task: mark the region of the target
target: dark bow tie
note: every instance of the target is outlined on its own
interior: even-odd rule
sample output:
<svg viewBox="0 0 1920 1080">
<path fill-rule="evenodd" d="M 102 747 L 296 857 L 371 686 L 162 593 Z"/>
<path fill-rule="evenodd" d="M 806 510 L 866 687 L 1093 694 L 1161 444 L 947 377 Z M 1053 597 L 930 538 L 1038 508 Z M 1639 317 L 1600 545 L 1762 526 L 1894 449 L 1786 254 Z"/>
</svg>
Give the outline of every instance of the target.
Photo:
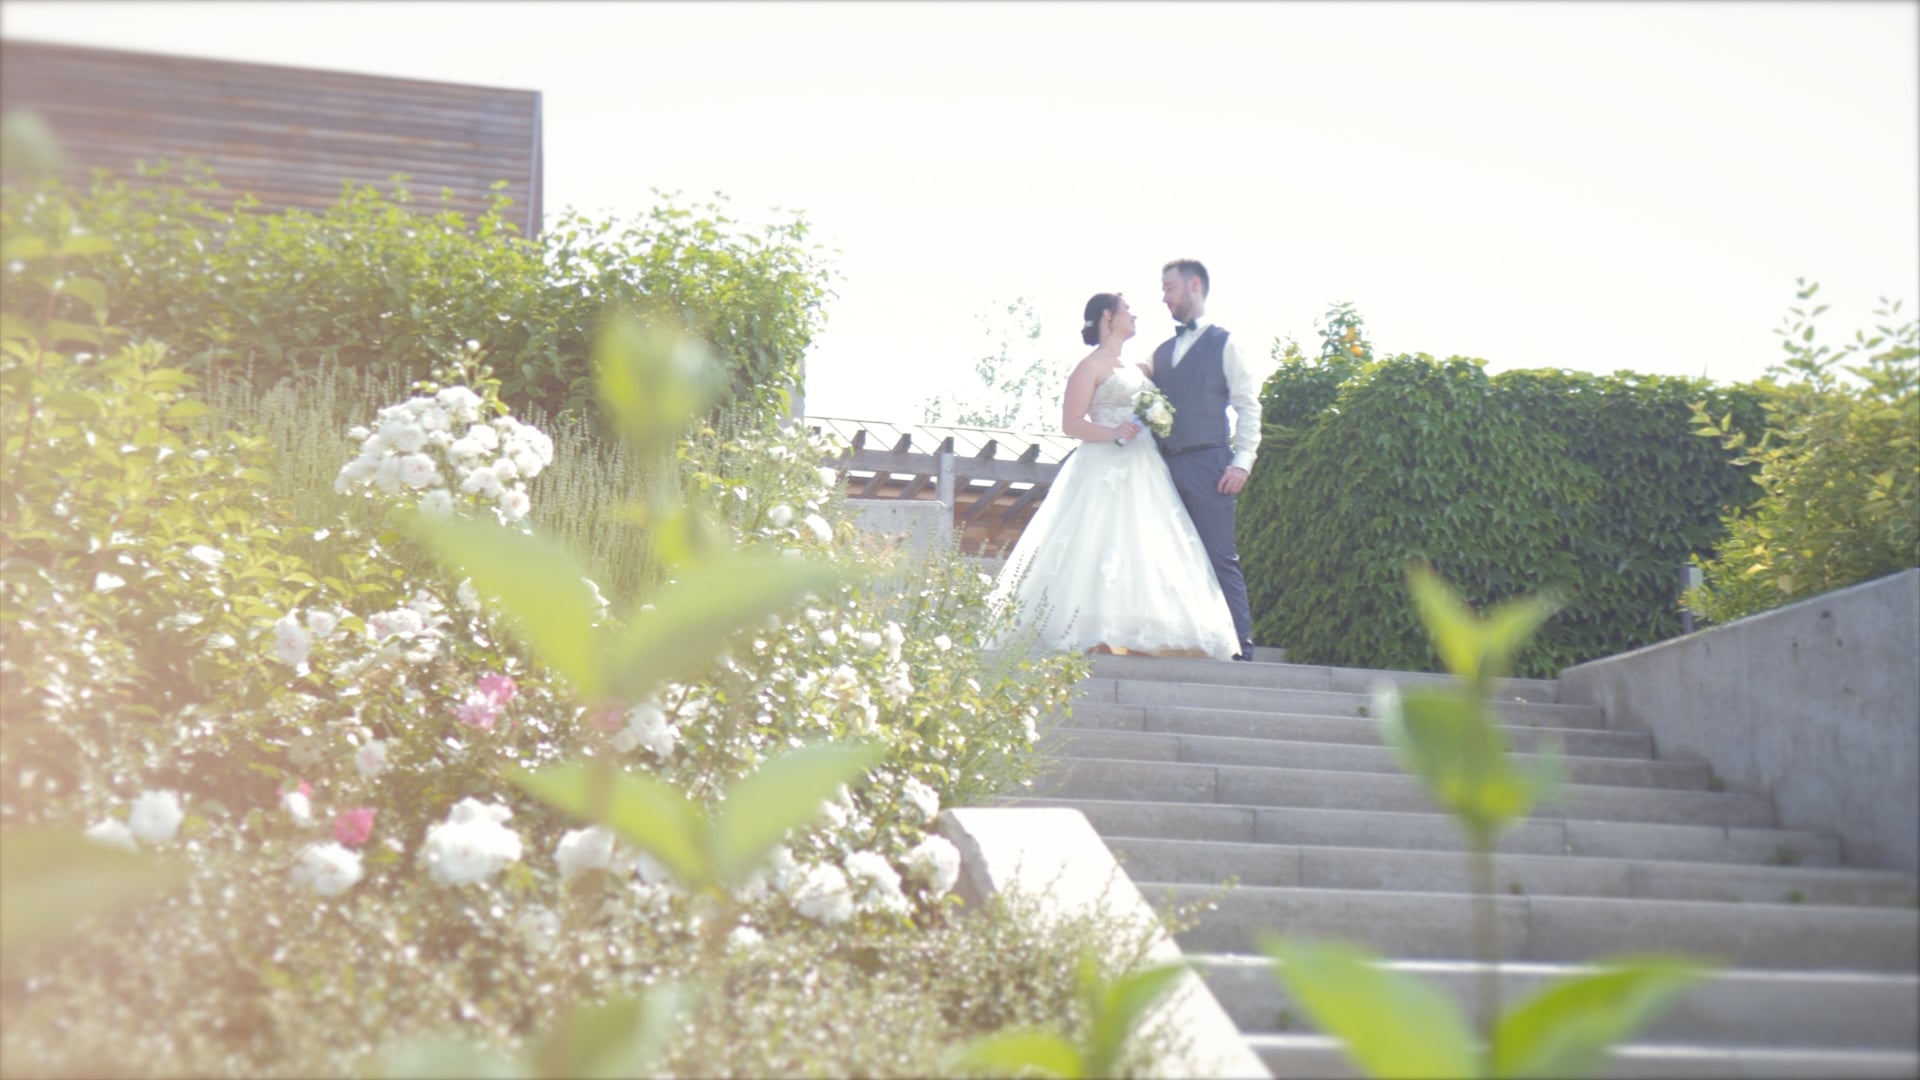
<svg viewBox="0 0 1920 1080">
<path fill-rule="evenodd" d="M 1197 320 L 1190 320 L 1183 323 L 1178 324 L 1176 328 L 1176 338 L 1188 332 L 1193 332 L 1197 330 Z"/>
</svg>

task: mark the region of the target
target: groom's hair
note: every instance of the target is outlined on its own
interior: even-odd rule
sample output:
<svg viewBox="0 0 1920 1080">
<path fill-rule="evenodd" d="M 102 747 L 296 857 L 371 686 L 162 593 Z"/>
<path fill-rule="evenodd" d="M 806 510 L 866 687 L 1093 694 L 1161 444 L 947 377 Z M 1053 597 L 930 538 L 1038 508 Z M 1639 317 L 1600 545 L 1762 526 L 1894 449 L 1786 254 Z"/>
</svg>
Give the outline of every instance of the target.
<svg viewBox="0 0 1920 1080">
<path fill-rule="evenodd" d="M 1200 261 L 1192 259 L 1175 259 L 1163 265 L 1163 273 L 1168 270 L 1178 271 L 1183 277 L 1190 280 L 1196 278 L 1201 282 L 1203 298 L 1209 294 L 1210 282 L 1208 271 Z"/>
</svg>

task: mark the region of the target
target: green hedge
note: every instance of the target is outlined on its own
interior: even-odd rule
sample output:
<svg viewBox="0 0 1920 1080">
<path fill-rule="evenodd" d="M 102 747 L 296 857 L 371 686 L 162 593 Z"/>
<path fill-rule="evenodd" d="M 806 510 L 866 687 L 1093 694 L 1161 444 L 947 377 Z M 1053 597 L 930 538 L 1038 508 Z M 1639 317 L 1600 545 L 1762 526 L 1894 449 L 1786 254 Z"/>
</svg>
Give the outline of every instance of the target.
<svg viewBox="0 0 1920 1080">
<path fill-rule="evenodd" d="M 1720 538 L 1722 509 L 1748 502 L 1759 492 L 1731 453 L 1693 434 L 1689 403 L 1705 401 L 1716 416 L 1731 412 L 1735 426 L 1757 431 L 1765 424 L 1757 394 L 1682 378 L 1540 370 L 1487 375 L 1479 360 L 1408 355 L 1351 365 L 1338 359 L 1307 360 L 1291 348 L 1263 389 L 1263 447 L 1239 507 L 1239 547 L 1251 592 L 1256 640 L 1286 648 L 1292 661 L 1433 671 L 1437 663 L 1404 596 L 1406 561 L 1421 556 L 1476 606 L 1551 587 L 1568 602 L 1519 657 L 1517 675 L 1550 676 L 1565 666 L 1661 640 L 1679 633 L 1678 568 Z"/>
<path fill-rule="evenodd" d="M 118 255 L 90 269 L 113 301 L 110 323 L 138 337 L 167 341 L 183 369 L 198 375 L 246 370 L 263 389 L 285 376 L 330 365 L 411 382 L 458 357 L 484 360 L 501 380 L 501 397 L 515 411 L 536 420 L 569 412 L 594 421 L 589 343 L 604 309 L 619 304 L 682 326 L 711 342 L 733 378 L 732 402 L 769 422 L 787 411 L 787 387 L 799 383 L 803 354 L 821 325 L 829 274 L 800 217 L 756 231 L 740 225 L 717 202 L 691 209 L 666 196 L 637 221 L 594 220 L 566 210 L 534 241 L 520 237 L 504 213 L 510 201 L 499 195 L 489 211 L 472 219 L 452 210 L 433 212 L 397 178 L 389 191 L 345 184 L 338 202 L 322 214 L 260 211 L 250 196 L 223 189 L 199 171 L 160 165 L 137 185 L 99 175 L 84 191 L 50 178 L 8 183 L 0 223 L 9 244 L 35 236 L 55 251 L 75 231 L 102 237 Z"/>
</svg>

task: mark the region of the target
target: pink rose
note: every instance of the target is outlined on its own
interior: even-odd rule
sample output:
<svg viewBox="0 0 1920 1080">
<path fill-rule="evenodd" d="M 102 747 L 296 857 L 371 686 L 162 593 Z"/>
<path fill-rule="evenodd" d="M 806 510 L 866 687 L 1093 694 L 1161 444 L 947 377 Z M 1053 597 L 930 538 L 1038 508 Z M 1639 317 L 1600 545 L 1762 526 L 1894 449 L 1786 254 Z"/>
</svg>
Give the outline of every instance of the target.
<svg viewBox="0 0 1920 1080">
<path fill-rule="evenodd" d="M 490 675 L 482 676 L 477 682 L 477 688 L 480 694 L 488 698 L 494 706 L 503 706 L 517 695 L 517 683 L 508 675 Z"/>
<path fill-rule="evenodd" d="M 375 819 L 375 809 L 360 807 L 343 811 L 333 821 L 333 837 L 344 846 L 352 848 L 365 844 L 370 837 Z"/>
<path fill-rule="evenodd" d="M 483 730 L 491 730 L 498 713 L 498 708 L 482 695 L 475 694 L 468 702 L 457 707 L 456 713 L 460 721 L 467 726 Z"/>
</svg>

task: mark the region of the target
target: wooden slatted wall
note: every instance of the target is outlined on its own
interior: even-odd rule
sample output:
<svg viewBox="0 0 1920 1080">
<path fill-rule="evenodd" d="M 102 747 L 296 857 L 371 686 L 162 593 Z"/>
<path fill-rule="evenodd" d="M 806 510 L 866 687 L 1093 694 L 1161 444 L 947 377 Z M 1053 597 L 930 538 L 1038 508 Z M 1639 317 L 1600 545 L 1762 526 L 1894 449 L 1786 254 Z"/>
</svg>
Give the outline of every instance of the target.
<svg viewBox="0 0 1920 1080">
<path fill-rule="evenodd" d="M 509 215 L 528 237 L 538 234 L 542 205 L 541 96 L 538 92 L 48 44 L 0 41 L 0 108 L 35 110 L 47 122 L 81 180 L 97 165 L 131 177 L 135 160 L 198 158 L 228 190 L 250 192 L 268 209 L 298 208 L 318 212 L 337 201 L 343 180 L 386 186 L 391 175 L 405 173 L 419 209 L 432 213 L 447 206 L 470 215 L 486 210 L 492 183 L 505 179 L 504 192 L 515 200 Z M 446 204 L 438 197 L 444 187 L 454 192 Z"/>
</svg>

